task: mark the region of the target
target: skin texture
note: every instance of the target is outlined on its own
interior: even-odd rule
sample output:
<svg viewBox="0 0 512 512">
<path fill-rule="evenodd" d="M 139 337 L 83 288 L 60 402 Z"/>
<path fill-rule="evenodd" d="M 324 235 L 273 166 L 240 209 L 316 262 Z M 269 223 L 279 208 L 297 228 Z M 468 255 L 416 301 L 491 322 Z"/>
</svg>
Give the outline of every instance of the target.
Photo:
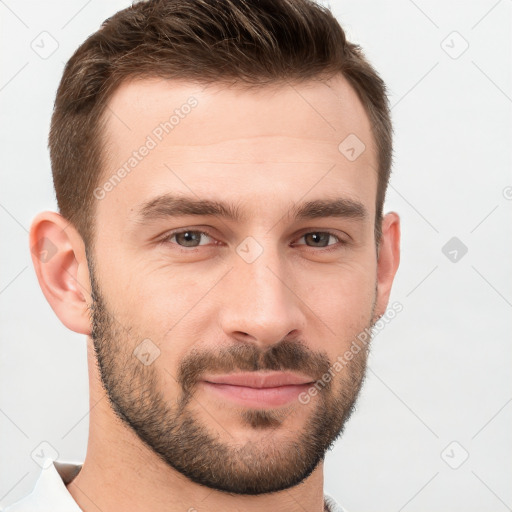
<svg viewBox="0 0 512 512">
<path fill-rule="evenodd" d="M 99 186 L 103 186 L 151 136 L 158 142 L 128 173 L 97 200 L 95 246 L 86 252 L 83 241 L 72 225 L 55 212 L 43 212 L 34 219 L 31 230 L 31 247 L 45 236 L 58 248 L 48 261 L 33 257 L 41 288 L 56 314 L 68 328 L 87 335 L 91 409 L 88 447 L 83 469 L 67 488 L 84 511 L 142 510 L 167 511 L 297 510 L 299 505 L 309 511 L 323 511 L 323 457 L 350 415 L 364 376 L 367 352 L 362 349 L 307 405 L 296 400 L 278 407 L 246 407 L 218 397 L 199 382 L 206 372 L 289 369 L 318 380 L 362 331 L 369 328 L 386 309 L 393 279 L 399 264 L 399 217 L 394 211 L 384 216 L 382 240 L 377 254 L 374 235 L 377 160 L 368 118 L 354 90 L 340 75 L 330 80 L 252 89 L 148 79 L 123 83 L 112 97 L 106 117 L 108 158 Z M 233 203 L 246 217 L 239 222 L 215 216 L 157 217 L 142 223 L 139 211 L 142 205 L 163 193 Z M 297 220 L 288 215 L 292 207 L 308 201 L 341 197 L 362 203 L 368 214 L 364 219 L 336 217 Z M 157 141 L 154 130 L 193 96 L 198 103 Z M 351 162 L 337 147 L 351 133 L 366 145 L 360 156 Z M 133 354 L 143 341 L 157 357 L 147 366 Z M 190 234 L 170 235 L 177 228 Z"/>
</svg>

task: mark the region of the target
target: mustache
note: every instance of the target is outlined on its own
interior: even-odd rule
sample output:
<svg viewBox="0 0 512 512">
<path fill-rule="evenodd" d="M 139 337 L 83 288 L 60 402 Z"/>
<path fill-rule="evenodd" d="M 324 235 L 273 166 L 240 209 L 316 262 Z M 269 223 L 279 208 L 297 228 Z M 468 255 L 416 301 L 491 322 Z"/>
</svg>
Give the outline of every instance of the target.
<svg viewBox="0 0 512 512">
<path fill-rule="evenodd" d="M 229 346 L 215 351 L 210 350 L 200 351 L 196 349 L 183 359 L 178 368 L 177 380 L 185 392 L 190 392 L 196 384 L 206 372 L 221 373 L 229 373 L 237 370 L 242 371 L 297 371 L 310 376 L 315 380 L 319 380 L 329 369 L 331 365 L 327 353 L 323 352 L 313 352 L 303 342 L 286 340 L 262 350 L 254 344 L 241 344 Z"/>
</svg>

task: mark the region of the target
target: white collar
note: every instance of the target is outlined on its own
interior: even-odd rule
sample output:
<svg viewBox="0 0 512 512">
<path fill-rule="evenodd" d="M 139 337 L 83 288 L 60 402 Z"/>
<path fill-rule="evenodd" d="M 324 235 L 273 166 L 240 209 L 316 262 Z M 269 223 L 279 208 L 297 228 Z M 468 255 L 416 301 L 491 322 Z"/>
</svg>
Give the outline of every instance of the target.
<svg viewBox="0 0 512 512">
<path fill-rule="evenodd" d="M 43 463 L 41 473 L 32 492 L 27 496 L 5 509 L 4 512 L 83 512 L 80 508 L 65 486 L 74 479 L 82 467 L 82 462 L 73 462 L 55 461 L 50 458 L 46 458 Z"/>
</svg>

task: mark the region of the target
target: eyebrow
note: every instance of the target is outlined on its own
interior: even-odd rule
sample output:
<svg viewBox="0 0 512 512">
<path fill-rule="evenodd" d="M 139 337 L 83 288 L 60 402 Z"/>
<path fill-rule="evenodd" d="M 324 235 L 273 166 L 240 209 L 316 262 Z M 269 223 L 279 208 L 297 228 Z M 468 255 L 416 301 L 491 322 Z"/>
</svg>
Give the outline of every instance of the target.
<svg viewBox="0 0 512 512">
<path fill-rule="evenodd" d="M 184 216 L 213 216 L 223 218 L 235 222 L 247 222 L 247 217 L 239 205 L 212 200 L 194 198 L 167 194 L 163 194 L 142 204 L 139 208 L 136 215 L 136 222 L 142 224 L 164 218 Z M 364 205 L 358 201 L 348 198 L 336 198 L 334 199 L 319 199 L 292 206 L 285 217 L 300 220 L 332 217 L 353 219 L 363 221 L 368 218 L 368 212 Z"/>
</svg>

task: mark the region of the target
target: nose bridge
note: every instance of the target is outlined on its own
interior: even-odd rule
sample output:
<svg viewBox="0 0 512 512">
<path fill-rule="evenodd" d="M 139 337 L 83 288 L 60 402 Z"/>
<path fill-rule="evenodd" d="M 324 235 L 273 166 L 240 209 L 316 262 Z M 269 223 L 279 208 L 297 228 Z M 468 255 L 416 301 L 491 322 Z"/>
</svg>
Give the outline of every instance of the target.
<svg viewBox="0 0 512 512">
<path fill-rule="evenodd" d="M 288 283 L 286 264 L 277 246 L 270 241 L 271 236 L 264 241 L 249 237 L 236 248 L 233 262 L 234 268 L 229 274 L 227 295 L 228 299 L 223 305 L 223 328 L 228 335 L 246 334 L 261 344 L 271 344 L 279 342 L 292 331 L 302 328 L 302 315 L 293 291 L 293 283 Z"/>
<path fill-rule="evenodd" d="M 270 251 L 266 251 L 266 257 L 262 254 L 258 259 L 251 263 L 244 262 L 238 264 L 237 269 L 238 278 L 242 281 L 246 283 L 246 292 L 244 296 L 249 299 L 248 304 L 254 305 L 256 309 L 262 308 L 279 307 L 287 300 L 286 286 L 282 277 L 283 273 L 283 267 L 282 263 L 278 257 L 268 256 Z"/>
</svg>

